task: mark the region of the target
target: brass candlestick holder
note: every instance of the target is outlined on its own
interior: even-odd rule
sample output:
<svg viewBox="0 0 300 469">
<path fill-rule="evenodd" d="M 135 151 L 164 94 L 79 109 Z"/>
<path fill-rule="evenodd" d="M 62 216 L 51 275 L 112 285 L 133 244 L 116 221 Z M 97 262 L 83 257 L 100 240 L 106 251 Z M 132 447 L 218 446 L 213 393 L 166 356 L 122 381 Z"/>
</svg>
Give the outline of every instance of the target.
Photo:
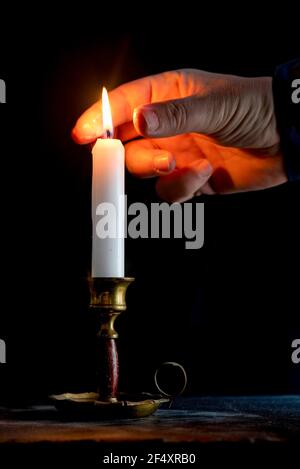
<svg viewBox="0 0 300 469">
<path fill-rule="evenodd" d="M 100 320 L 100 329 L 98 333 L 100 354 L 101 361 L 99 365 L 99 399 L 104 402 L 117 403 L 117 398 L 119 371 L 119 367 L 118 352 L 116 342 L 118 335 L 114 327 L 115 321 L 119 314 L 126 309 L 126 293 L 128 286 L 135 280 L 132 278 L 94 278 L 90 279 L 90 309 Z"/>
<path fill-rule="evenodd" d="M 70 393 L 51 396 L 57 408 L 73 417 L 106 418 L 135 418 L 148 416 L 155 412 L 162 403 L 169 402 L 170 399 L 162 396 L 143 393 L 139 395 L 127 395 L 118 391 L 119 366 L 118 354 L 116 342 L 118 335 L 115 329 L 115 321 L 119 314 L 126 309 L 126 292 L 128 287 L 135 279 L 123 277 L 125 278 L 93 278 L 89 279 L 90 293 L 90 310 L 100 319 L 100 329 L 97 335 L 99 342 L 99 381 L 97 393 L 93 392 L 76 394 Z"/>
</svg>

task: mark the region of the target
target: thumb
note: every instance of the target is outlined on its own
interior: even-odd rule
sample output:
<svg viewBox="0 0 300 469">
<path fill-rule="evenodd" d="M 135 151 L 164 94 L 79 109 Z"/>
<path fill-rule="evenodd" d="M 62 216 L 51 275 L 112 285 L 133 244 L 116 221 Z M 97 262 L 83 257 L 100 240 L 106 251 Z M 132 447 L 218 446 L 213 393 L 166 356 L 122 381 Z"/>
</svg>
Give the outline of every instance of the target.
<svg viewBox="0 0 300 469">
<path fill-rule="evenodd" d="M 216 129 L 216 118 L 213 112 L 209 95 L 193 95 L 185 98 L 150 104 L 138 107 L 134 110 L 133 117 L 134 126 L 139 133 L 146 137 L 167 137 L 192 132 L 196 132 L 206 134 L 213 133 Z"/>
</svg>

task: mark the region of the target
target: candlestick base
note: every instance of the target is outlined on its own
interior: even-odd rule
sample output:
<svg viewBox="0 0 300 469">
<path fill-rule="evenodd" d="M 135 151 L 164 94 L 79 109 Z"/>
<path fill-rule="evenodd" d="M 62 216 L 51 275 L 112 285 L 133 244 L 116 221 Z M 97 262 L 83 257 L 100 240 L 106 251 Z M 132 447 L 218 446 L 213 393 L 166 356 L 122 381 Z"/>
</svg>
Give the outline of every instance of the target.
<svg viewBox="0 0 300 469">
<path fill-rule="evenodd" d="M 54 395 L 50 396 L 56 407 L 63 415 L 69 418 L 94 420 L 97 419 L 120 419 L 143 418 L 151 415 L 164 403 L 169 403 L 170 399 L 157 395 L 153 395 L 146 393 L 142 393 L 139 395 L 127 395 L 122 393 L 118 394 L 116 400 L 109 402 L 100 400 L 99 394 L 95 393 L 84 393 L 78 394 L 66 393 L 59 395 Z"/>
</svg>

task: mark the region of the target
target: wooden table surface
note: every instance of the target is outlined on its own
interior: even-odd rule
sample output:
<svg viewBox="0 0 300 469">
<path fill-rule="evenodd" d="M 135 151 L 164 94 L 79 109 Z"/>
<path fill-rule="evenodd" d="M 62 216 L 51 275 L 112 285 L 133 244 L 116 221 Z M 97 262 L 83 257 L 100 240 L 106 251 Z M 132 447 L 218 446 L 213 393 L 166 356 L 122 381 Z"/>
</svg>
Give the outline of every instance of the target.
<svg viewBox="0 0 300 469">
<path fill-rule="evenodd" d="M 180 447 L 182 451 L 186 448 L 197 448 L 214 453 L 214 448 L 242 448 L 249 452 L 256 448 L 272 449 L 273 456 L 275 448 L 295 447 L 300 445 L 300 396 L 263 396 L 259 397 L 187 397 L 178 399 L 171 409 L 160 409 L 152 417 L 136 420 L 100 421 L 68 421 L 63 419 L 52 405 L 38 405 L 21 409 L 0 407 L 0 448 L 12 455 L 16 455 L 15 450 L 30 452 L 38 454 L 37 448 L 47 452 L 47 447 L 53 457 L 56 449 L 69 448 L 73 455 L 80 449 L 101 458 L 108 452 L 129 451 L 151 451 L 158 448 L 176 448 Z"/>
</svg>

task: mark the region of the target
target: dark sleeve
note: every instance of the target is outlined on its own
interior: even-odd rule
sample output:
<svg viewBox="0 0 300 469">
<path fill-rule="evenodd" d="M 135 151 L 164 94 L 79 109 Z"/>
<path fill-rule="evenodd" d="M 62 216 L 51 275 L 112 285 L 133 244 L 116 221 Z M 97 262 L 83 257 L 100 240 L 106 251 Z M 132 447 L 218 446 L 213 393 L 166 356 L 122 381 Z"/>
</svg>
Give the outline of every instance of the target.
<svg viewBox="0 0 300 469">
<path fill-rule="evenodd" d="M 290 181 L 295 181 L 300 180 L 300 80 L 300 58 L 286 64 L 281 65 L 276 69 L 273 80 L 273 90 L 276 118 L 281 141 L 281 147 L 284 157 L 287 174 Z"/>
</svg>

